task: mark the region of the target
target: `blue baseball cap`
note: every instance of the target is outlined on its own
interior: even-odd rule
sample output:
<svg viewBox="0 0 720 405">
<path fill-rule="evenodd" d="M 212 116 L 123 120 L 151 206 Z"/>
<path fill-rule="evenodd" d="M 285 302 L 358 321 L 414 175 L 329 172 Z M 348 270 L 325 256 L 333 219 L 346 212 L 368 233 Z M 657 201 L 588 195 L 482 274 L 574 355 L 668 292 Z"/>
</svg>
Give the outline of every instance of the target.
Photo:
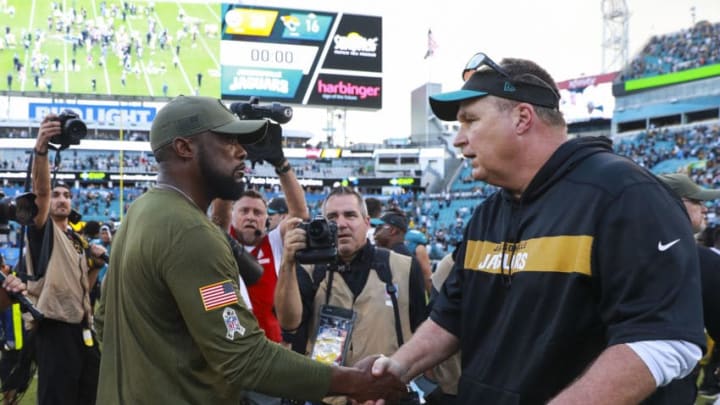
<svg viewBox="0 0 720 405">
<path fill-rule="evenodd" d="M 268 215 L 283 214 L 288 213 L 288 209 L 287 204 L 285 199 L 281 197 L 274 197 L 268 204 Z"/>
<path fill-rule="evenodd" d="M 370 220 L 370 224 L 373 226 L 378 226 L 384 224 L 384 222 L 379 218 L 371 218 Z"/>
<path fill-rule="evenodd" d="M 389 212 L 381 216 L 380 220 L 381 224 L 385 224 L 393 226 L 399 229 L 404 232 L 407 232 L 408 228 L 408 222 L 406 217 L 401 214 L 393 212 Z"/>
</svg>

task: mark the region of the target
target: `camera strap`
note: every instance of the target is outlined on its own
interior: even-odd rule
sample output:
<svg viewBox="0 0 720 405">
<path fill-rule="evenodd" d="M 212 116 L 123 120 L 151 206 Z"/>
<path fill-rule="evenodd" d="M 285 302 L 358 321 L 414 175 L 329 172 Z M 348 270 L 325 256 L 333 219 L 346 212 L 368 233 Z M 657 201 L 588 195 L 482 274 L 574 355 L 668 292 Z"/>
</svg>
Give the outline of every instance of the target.
<svg viewBox="0 0 720 405">
<path fill-rule="evenodd" d="M 392 275 L 389 264 L 390 256 L 390 251 L 385 249 L 374 247 L 373 258 L 370 268 L 375 270 L 379 278 L 386 286 L 386 292 L 390 297 L 392 302 L 395 321 L 395 327 L 398 346 L 402 346 L 404 341 L 401 324 L 397 294 L 397 289 L 392 282 Z M 326 264 L 317 264 L 313 270 L 313 281 L 314 289 L 316 292 L 328 272 L 329 274 L 326 288 L 325 305 L 329 304 L 333 281 L 335 271 L 331 270 Z M 355 297 L 352 298 L 354 303 Z"/>
<path fill-rule="evenodd" d="M 26 264 L 24 260 L 25 248 L 25 239 L 27 235 L 27 225 L 21 225 L 18 243 L 18 260 L 16 264 L 16 272 L 23 282 L 27 282 L 28 277 L 27 272 Z M 30 152 L 24 186 L 24 192 L 29 192 L 31 188 L 32 168 L 33 166 L 34 154 Z"/>
<path fill-rule="evenodd" d="M 44 228 L 41 246 L 38 256 L 38 263 L 33 263 L 33 272 L 32 279 L 36 281 L 44 277 L 46 273 L 49 261 L 50 251 L 50 241 L 52 237 L 53 227 L 52 221 L 49 217 Z"/>
<path fill-rule="evenodd" d="M 390 297 L 392 302 L 395 321 L 396 337 L 397 337 L 398 347 L 402 346 L 404 342 L 401 325 L 398 300 L 397 295 L 397 289 L 392 282 L 392 274 L 390 270 L 389 264 L 390 250 L 379 248 L 375 248 L 375 253 L 373 256 L 373 261 L 371 268 L 375 269 L 379 279 L 386 284 L 386 292 Z"/>
<path fill-rule="evenodd" d="M 332 285 L 334 277 L 334 272 L 330 270 L 330 273 L 328 277 L 328 281 L 326 289 L 326 294 L 325 305 L 329 305 L 329 301 L 332 288 Z M 355 301 L 355 297 L 353 297 L 353 304 Z"/>
</svg>

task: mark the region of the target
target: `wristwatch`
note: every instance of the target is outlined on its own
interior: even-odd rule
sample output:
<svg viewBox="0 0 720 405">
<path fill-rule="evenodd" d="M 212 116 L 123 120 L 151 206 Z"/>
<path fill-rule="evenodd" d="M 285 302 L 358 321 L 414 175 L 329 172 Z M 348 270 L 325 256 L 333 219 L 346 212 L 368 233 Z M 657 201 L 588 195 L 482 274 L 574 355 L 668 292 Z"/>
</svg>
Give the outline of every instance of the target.
<svg viewBox="0 0 720 405">
<path fill-rule="evenodd" d="M 280 165 L 275 167 L 275 170 L 276 174 L 280 175 L 286 173 L 292 169 L 292 167 L 288 160 L 284 160 Z"/>
</svg>

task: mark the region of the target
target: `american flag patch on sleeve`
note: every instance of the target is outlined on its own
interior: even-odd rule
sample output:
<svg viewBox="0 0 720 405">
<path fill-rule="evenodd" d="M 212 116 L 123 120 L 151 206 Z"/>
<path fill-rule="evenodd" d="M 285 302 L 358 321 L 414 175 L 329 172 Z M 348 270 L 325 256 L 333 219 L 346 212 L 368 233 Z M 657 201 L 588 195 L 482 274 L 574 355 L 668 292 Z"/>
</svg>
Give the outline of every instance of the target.
<svg viewBox="0 0 720 405">
<path fill-rule="evenodd" d="M 233 304 L 238 302 L 238 296 L 230 280 L 227 280 L 212 284 L 199 288 L 200 295 L 205 309 L 207 311 Z"/>
</svg>

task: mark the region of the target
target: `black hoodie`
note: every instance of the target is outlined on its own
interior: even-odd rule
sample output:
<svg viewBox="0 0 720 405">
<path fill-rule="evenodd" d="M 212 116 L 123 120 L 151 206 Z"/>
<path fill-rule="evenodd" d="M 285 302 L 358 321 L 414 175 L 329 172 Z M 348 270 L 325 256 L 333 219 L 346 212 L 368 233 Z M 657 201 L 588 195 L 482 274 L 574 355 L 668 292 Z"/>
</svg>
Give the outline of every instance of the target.
<svg viewBox="0 0 720 405">
<path fill-rule="evenodd" d="M 625 158 L 612 153 L 611 142 L 606 138 L 585 137 L 568 141 L 561 145 L 535 176 L 518 200 L 505 190 L 498 191 L 476 209 L 465 231 L 465 240 L 459 248 L 455 269 L 446 282 L 430 318 L 461 340 L 463 370 L 458 395 L 458 403 L 489 404 L 540 404 L 546 402 L 574 381 L 606 347 L 616 344 L 648 340 L 685 340 L 704 347 L 704 341 L 697 253 L 692 232 L 682 206 L 650 173 Z"/>
</svg>

